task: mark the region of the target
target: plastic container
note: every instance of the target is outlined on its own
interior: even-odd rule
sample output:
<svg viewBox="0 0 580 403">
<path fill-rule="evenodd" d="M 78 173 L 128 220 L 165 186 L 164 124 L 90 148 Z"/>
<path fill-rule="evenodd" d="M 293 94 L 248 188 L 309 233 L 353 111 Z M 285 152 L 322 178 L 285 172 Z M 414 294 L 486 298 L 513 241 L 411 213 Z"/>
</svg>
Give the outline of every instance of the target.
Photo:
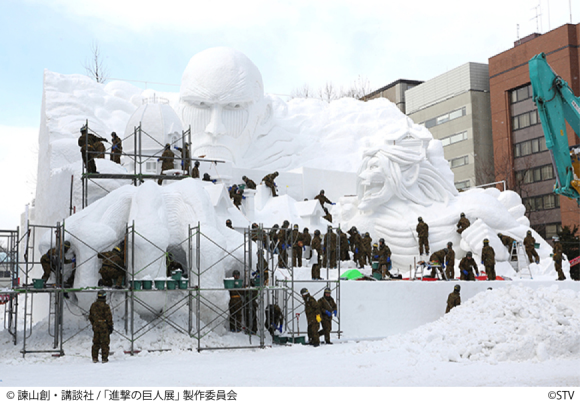
<svg viewBox="0 0 580 403">
<path fill-rule="evenodd" d="M 288 337 L 284 336 L 273 335 L 273 342 L 276 344 L 286 344 L 288 341 Z"/>
<path fill-rule="evenodd" d="M 176 270 L 171 273 L 172 280 L 173 279 L 178 281 L 181 280 L 182 276 L 182 271 L 180 270 Z"/>
<path fill-rule="evenodd" d="M 166 281 L 167 280 L 155 280 L 155 288 L 158 290 L 163 290 L 165 289 Z"/>
<path fill-rule="evenodd" d="M 187 279 L 180 279 L 178 283 L 179 289 L 186 289 L 188 288 L 188 284 L 189 280 Z"/>
<path fill-rule="evenodd" d="M 131 288 L 134 290 L 141 290 L 143 284 L 141 280 L 132 280 L 131 283 Z"/>
<path fill-rule="evenodd" d="M 169 279 L 171 280 L 167 280 L 166 285 L 167 283 L 167 289 L 170 290 L 175 290 L 177 288 L 178 282 L 178 281 L 174 279 Z"/>
<path fill-rule="evenodd" d="M 305 337 L 307 336 L 298 336 L 298 337 L 291 338 L 293 337 L 288 337 L 288 341 L 289 341 L 295 344 L 306 344 Z"/>
<path fill-rule="evenodd" d="M 379 262 L 372 262 L 372 268 L 373 270 L 377 270 L 379 267 Z"/>
<path fill-rule="evenodd" d="M 152 288 L 153 281 L 151 280 L 140 280 L 142 281 L 143 289 L 146 290 L 151 290 Z"/>
<path fill-rule="evenodd" d="M 535 249 L 539 249 L 540 247 L 540 243 L 534 243 L 534 245 Z"/>
<path fill-rule="evenodd" d="M 378 280 L 382 280 L 382 274 L 378 272 L 374 272 L 372 275 L 372 277 Z"/>
<path fill-rule="evenodd" d="M 235 280 L 233 279 L 225 279 L 223 280 L 224 284 L 224 288 L 229 289 L 230 289 L 234 288 L 235 282 Z"/>
<path fill-rule="evenodd" d="M 241 279 L 236 279 L 238 280 L 233 279 L 234 283 L 233 288 L 242 288 L 243 282 Z"/>
<path fill-rule="evenodd" d="M 33 287 L 36 289 L 43 289 L 45 284 L 45 280 L 43 279 L 33 279 Z"/>
</svg>

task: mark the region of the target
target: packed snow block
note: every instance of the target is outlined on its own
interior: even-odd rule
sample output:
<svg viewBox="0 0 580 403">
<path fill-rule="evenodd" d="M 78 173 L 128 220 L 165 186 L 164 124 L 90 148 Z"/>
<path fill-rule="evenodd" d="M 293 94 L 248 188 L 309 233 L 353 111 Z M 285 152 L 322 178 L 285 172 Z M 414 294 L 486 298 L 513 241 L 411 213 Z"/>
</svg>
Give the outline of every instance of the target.
<svg viewBox="0 0 580 403">
<path fill-rule="evenodd" d="M 312 199 L 319 194 L 320 190 L 324 190 L 326 195 L 332 202 L 337 203 L 339 198 L 346 195 L 352 195 L 356 194 L 356 184 L 357 178 L 355 173 L 305 167 L 302 168 L 303 176 L 303 190 L 304 198 Z M 330 210 L 332 206 L 325 206 Z"/>
</svg>

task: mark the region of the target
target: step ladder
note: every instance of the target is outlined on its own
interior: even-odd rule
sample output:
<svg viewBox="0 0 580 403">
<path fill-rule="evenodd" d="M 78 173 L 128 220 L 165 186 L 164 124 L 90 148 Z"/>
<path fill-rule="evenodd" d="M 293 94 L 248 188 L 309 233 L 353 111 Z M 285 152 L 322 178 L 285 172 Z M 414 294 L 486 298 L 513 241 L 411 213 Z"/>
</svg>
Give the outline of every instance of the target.
<svg viewBox="0 0 580 403">
<path fill-rule="evenodd" d="M 514 241 L 511 248 L 510 253 L 510 263 L 516 273 L 518 273 L 520 276 L 525 275 L 529 275 L 529 278 L 532 279 L 532 275 L 530 267 L 530 262 L 527 261 L 527 256 L 523 243 L 520 241 Z"/>
</svg>

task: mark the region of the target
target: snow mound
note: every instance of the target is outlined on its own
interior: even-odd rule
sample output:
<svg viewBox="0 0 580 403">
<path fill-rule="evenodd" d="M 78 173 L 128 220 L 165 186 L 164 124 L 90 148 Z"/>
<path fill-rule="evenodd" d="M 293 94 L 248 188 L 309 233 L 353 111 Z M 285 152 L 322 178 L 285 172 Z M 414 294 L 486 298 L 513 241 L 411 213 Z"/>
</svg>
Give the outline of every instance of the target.
<svg viewBox="0 0 580 403">
<path fill-rule="evenodd" d="M 390 345 L 403 345 L 409 351 L 438 360 L 457 362 L 469 360 L 492 363 L 503 362 L 542 361 L 553 359 L 578 358 L 580 354 L 580 294 L 570 290 L 560 290 L 557 285 L 546 288 L 532 289 L 518 284 L 510 287 L 482 292 L 452 310 L 439 320 L 420 327 L 403 335 L 399 335 L 388 338 L 385 342 Z"/>
</svg>

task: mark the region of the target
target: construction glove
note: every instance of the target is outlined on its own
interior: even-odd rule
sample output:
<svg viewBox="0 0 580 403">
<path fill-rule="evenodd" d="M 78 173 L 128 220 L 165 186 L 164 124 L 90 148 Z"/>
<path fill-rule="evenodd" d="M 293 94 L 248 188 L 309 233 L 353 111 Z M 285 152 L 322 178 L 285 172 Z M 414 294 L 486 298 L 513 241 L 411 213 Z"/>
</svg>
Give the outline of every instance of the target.
<svg viewBox="0 0 580 403">
<path fill-rule="evenodd" d="M 321 321 L 321 317 L 318 313 L 316 316 L 316 320 L 319 324 Z"/>
<path fill-rule="evenodd" d="M 386 261 L 387 261 L 388 264 L 391 260 L 390 257 L 387 257 Z"/>
<path fill-rule="evenodd" d="M 334 310 L 333 312 L 336 317 L 337 315 L 337 310 Z"/>
<path fill-rule="evenodd" d="M 462 270 L 462 273 L 467 276 L 468 275 L 468 271 L 464 270 Z"/>
<path fill-rule="evenodd" d="M 76 257 L 73 257 L 71 260 L 72 263 L 76 263 Z"/>
<path fill-rule="evenodd" d="M 282 331 L 282 325 L 280 325 L 277 329 L 278 331 L 282 333 L 283 329 Z"/>
<path fill-rule="evenodd" d="M 332 315 L 332 313 L 330 311 L 326 310 L 325 309 L 326 316 L 327 314 L 330 318 Z"/>
</svg>

